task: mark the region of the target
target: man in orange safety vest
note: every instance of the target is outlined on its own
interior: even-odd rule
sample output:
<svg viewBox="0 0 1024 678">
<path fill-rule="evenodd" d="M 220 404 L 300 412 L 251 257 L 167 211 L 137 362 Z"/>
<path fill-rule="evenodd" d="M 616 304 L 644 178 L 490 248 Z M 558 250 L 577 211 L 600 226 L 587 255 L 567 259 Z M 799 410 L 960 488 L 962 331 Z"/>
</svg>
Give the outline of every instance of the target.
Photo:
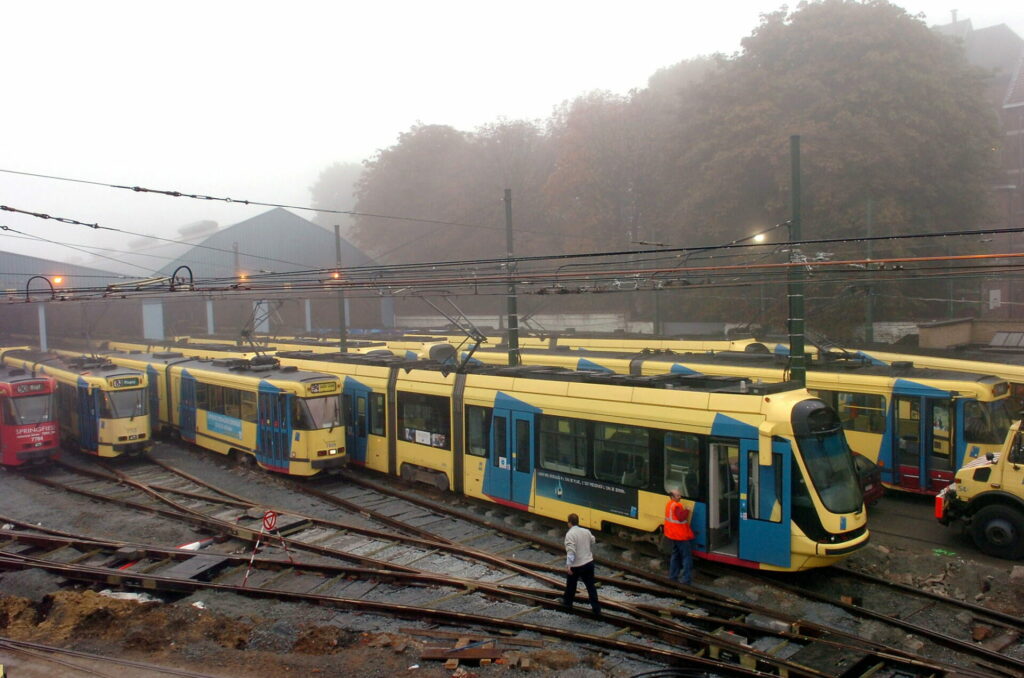
<svg viewBox="0 0 1024 678">
<path fill-rule="evenodd" d="M 694 537 L 694 533 L 690 525 L 690 510 L 681 503 L 681 494 L 679 488 L 673 488 L 669 493 L 669 500 L 665 508 L 665 520 L 663 528 L 663 533 L 671 546 L 671 553 L 669 561 L 669 577 L 689 586 L 692 582 L 692 541 Z"/>
</svg>

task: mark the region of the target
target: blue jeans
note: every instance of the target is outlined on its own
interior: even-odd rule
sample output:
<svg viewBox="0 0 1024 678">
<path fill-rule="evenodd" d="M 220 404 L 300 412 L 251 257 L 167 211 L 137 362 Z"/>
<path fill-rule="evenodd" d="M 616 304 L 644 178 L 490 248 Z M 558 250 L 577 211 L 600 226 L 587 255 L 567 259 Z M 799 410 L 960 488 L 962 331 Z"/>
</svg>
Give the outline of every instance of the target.
<svg viewBox="0 0 1024 678">
<path fill-rule="evenodd" d="M 675 580 L 680 581 L 685 584 L 691 584 L 692 580 L 692 540 L 675 540 L 669 539 L 672 549 L 669 564 L 669 578 Z M 683 575 L 680 580 L 680 573 Z"/>
</svg>

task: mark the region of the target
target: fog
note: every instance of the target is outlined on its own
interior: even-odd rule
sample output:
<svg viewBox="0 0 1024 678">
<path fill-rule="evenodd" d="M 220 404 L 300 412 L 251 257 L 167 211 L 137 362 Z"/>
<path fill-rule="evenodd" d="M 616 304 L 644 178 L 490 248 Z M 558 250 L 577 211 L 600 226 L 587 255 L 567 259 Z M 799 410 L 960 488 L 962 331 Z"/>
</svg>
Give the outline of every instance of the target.
<svg viewBox="0 0 1024 678">
<path fill-rule="evenodd" d="M 696 3 L 661 0 L 631 4 L 588 1 L 495 3 L 467 2 L 292 3 L 187 1 L 170 4 L 127 2 L 5 2 L 0 14 L 6 30 L 0 49 L 5 68 L 5 104 L 0 112 L 0 169 L 90 181 L 299 206 L 311 204 L 309 188 L 332 163 L 360 163 L 417 123 L 447 124 L 466 131 L 500 119 L 545 119 L 559 103 L 595 89 L 624 93 L 641 86 L 658 69 L 701 54 L 735 52 L 757 24 L 759 14 L 779 7 L 771 2 Z M 260 207 L 168 197 L 2 172 L 0 176 L 0 204 L 117 229 L 112 232 L 3 212 L 0 223 L 24 234 L 85 247 L 119 250 L 145 248 L 137 233 L 173 238 L 202 235 L 202 230 L 180 231 L 208 219 L 227 227 L 268 209 Z M 1004 22 L 1024 37 L 1024 10 L 1019 2 L 987 0 L 960 7 L 959 18 L 972 20 L 975 29 Z M 7 232 L 0 233 L 0 249 L 85 264 L 82 252 Z M 950 5 L 924 0 L 899 4 L 912 13 L 925 12 L 928 24 L 950 22 Z M 88 264 L 107 268 L 100 259 Z"/>
</svg>

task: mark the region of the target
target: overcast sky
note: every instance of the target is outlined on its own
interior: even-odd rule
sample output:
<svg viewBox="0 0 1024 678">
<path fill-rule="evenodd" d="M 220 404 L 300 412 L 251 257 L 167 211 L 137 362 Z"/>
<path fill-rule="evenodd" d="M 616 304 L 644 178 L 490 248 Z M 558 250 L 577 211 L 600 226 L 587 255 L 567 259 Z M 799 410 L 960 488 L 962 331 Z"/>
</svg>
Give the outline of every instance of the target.
<svg viewBox="0 0 1024 678">
<path fill-rule="evenodd" d="M 396 142 L 397 136 L 417 122 L 449 124 L 466 131 L 499 119 L 545 119 L 559 103 L 596 88 L 622 93 L 644 86 L 655 70 L 701 54 L 737 52 L 740 41 L 757 26 L 759 15 L 780 5 L 769 0 L 607 2 L 570 0 L 501 2 L 470 1 L 291 2 L 180 0 L 173 2 L 35 1 L 0 4 L 3 105 L 0 109 L 0 169 L 276 203 L 310 205 L 309 189 L 323 169 L 335 162 L 360 162 Z M 0 204 L 124 230 L 176 238 L 180 227 L 206 218 L 228 226 L 260 213 L 260 208 L 167 197 L 0 173 Z M 1024 37 L 1024 1 L 978 0 L 968 3 L 916 0 L 897 3 L 912 13 L 924 13 L 929 24 L 948 23 L 954 7 L 977 28 L 1004 22 Z M 120 249 L 139 246 L 128 236 L 0 211 L 0 225 L 55 241 Z M 83 261 L 79 251 L 18 238 L 8 231 L 0 233 L 0 249 L 67 261 Z"/>
</svg>

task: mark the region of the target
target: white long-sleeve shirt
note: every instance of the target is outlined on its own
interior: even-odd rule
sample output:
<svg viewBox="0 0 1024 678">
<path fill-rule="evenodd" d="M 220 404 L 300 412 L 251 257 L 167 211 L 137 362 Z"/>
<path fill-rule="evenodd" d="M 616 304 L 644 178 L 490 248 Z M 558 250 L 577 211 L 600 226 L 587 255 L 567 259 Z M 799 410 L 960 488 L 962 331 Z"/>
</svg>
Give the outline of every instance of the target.
<svg viewBox="0 0 1024 678">
<path fill-rule="evenodd" d="M 592 545 L 597 541 L 594 535 L 587 529 L 577 525 L 570 528 L 565 535 L 566 561 L 567 567 L 578 567 L 584 565 L 593 561 Z"/>
</svg>

